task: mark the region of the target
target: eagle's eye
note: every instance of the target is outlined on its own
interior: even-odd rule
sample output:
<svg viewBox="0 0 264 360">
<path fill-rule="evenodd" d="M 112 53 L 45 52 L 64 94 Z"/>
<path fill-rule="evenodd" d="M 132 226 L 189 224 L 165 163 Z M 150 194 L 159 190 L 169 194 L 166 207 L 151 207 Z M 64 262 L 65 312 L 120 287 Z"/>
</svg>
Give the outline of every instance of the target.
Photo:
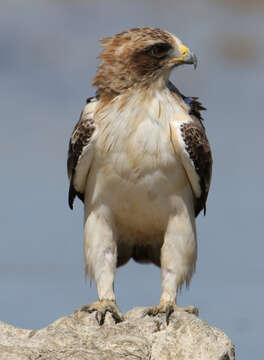
<svg viewBox="0 0 264 360">
<path fill-rule="evenodd" d="M 161 58 L 165 57 L 168 54 L 169 50 L 173 47 L 170 44 L 166 43 L 159 43 L 161 44 L 156 44 L 151 47 L 150 52 L 153 57 L 157 58 Z"/>
</svg>

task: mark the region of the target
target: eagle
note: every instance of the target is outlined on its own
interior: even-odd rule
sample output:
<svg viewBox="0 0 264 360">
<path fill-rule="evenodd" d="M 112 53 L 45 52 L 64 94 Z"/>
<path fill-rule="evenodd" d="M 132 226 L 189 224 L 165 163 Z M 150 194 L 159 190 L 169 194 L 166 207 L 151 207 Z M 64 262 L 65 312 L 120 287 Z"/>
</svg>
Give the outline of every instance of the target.
<svg viewBox="0 0 264 360">
<path fill-rule="evenodd" d="M 145 27 L 131 29 L 101 40 L 102 51 L 99 57 L 101 61 L 92 85 L 97 88 L 96 95 L 88 99 L 70 138 L 67 165 L 70 184 L 68 201 L 71 209 L 76 196 L 84 202 L 84 246 L 85 272 L 95 281 L 99 300 L 82 308 L 83 311 L 94 312 L 99 325 L 103 324 L 107 311 L 111 314 L 116 323 L 123 320 L 123 315 L 117 305 L 114 290 L 114 280 L 116 268 L 127 263 L 131 258 L 140 263 L 153 263 L 161 268 L 162 291 L 159 305 L 147 308 L 145 314 L 150 316 L 165 313 L 167 324 L 173 311 L 184 311 L 198 315 L 198 310 L 195 306 L 179 307 L 176 301 L 179 291 L 184 283 L 188 286 L 195 270 L 197 255 L 197 240 L 195 219 L 202 210 L 206 213 L 206 203 L 210 185 L 212 166 L 212 156 L 200 111 L 205 109 L 196 97 L 185 97 L 169 79 L 171 71 L 175 68 L 185 64 L 197 65 L 197 59 L 194 53 L 177 37 L 171 33 L 158 28 Z"/>
</svg>

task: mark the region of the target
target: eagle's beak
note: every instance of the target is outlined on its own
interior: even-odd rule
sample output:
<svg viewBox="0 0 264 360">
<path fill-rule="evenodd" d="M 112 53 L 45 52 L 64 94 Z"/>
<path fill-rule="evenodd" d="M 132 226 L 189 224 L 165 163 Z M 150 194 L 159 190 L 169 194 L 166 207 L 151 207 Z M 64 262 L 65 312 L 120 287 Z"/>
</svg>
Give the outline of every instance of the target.
<svg viewBox="0 0 264 360">
<path fill-rule="evenodd" d="M 189 48 L 184 45 L 181 45 L 181 57 L 176 58 L 176 57 L 169 60 L 169 63 L 182 64 L 192 64 L 194 65 L 194 69 L 196 69 L 197 65 L 197 58 L 195 54 L 189 50 Z"/>
</svg>

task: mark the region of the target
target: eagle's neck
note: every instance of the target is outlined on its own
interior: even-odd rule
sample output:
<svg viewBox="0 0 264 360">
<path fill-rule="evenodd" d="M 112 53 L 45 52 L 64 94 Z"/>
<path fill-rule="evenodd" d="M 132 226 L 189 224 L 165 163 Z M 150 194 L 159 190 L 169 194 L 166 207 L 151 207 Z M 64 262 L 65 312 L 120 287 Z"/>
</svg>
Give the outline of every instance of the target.
<svg viewBox="0 0 264 360">
<path fill-rule="evenodd" d="M 119 95 L 130 96 L 131 92 L 144 93 L 153 93 L 164 90 L 168 88 L 169 78 L 171 70 L 162 72 L 162 74 L 158 73 L 150 77 L 144 77 L 139 80 L 141 81 L 133 81 L 132 77 L 127 80 L 123 82 L 116 77 L 110 81 L 107 77 L 99 73 L 94 79 L 93 85 L 97 87 L 97 94 L 100 99 L 102 103 L 106 103 L 110 102 Z"/>
<path fill-rule="evenodd" d="M 139 132 L 147 137 L 153 136 L 153 129 L 157 129 L 157 137 L 160 131 L 164 131 L 169 134 L 170 123 L 175 119 L 180 119 L 186 115 L 185 111 L 181 105 L 166 85 L 166 82 L 162 81 L 153 84 L 148 88 L 134 88 L 115 97 L 106 103 L 100 99 L 96 113 L 96 118 L 101 130 L 102 135 L 107 149 L 125 139 L 132 139 L 140 129 L 148 129 Z"/>
</svg>

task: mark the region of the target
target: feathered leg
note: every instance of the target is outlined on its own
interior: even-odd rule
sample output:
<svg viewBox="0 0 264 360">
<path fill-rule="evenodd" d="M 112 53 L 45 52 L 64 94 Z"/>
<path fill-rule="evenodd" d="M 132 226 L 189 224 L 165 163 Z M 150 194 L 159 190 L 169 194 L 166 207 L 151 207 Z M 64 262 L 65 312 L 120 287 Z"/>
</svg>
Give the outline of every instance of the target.
<svg viewBox="0 0 264 360">
<path fill-rule="evenodd" d="M 170 217 L 167 229 L 165 234 L 164 241 L 161 251 L 162 290 L 162 292 L 159 305 L 147 310 L 146 314 L 155 316 L 159 313 L 165 313 L 167 323 L 172 312 L 177 311 L 184 311 L 198 315 L 198 309 L 193 306 L 183 307 L 176 306 L 177 293 L 185 281 L 188 286 L 195 269 L 197 254 L 197 247 L 195 223 L 192 207 L 189 209 L 184 205 L 181 212 L 178 211 Z"/>
<path fill-rule="evenodd" d="M 115 321 L 119 322 L 123 320 L 122 314 L 117 306 L 114 291 L 114 281 L 117 259 L 117 250 L 115 229 L 114 222 L 111 215 L 111 211 L 106 206 L 102 206 L 94 211 L 90 212 L 86 218 L 84 229 L 84 253 L 86 268 L 85 266 L 86 273 L 92 277 L 96 284 L 98 293 L 99 301 L 82 307 L 81 311 L 96 312 L 96 317 L 99 325 L 103 325 L 106 312 L 110 312 Z"/>
</svg>

